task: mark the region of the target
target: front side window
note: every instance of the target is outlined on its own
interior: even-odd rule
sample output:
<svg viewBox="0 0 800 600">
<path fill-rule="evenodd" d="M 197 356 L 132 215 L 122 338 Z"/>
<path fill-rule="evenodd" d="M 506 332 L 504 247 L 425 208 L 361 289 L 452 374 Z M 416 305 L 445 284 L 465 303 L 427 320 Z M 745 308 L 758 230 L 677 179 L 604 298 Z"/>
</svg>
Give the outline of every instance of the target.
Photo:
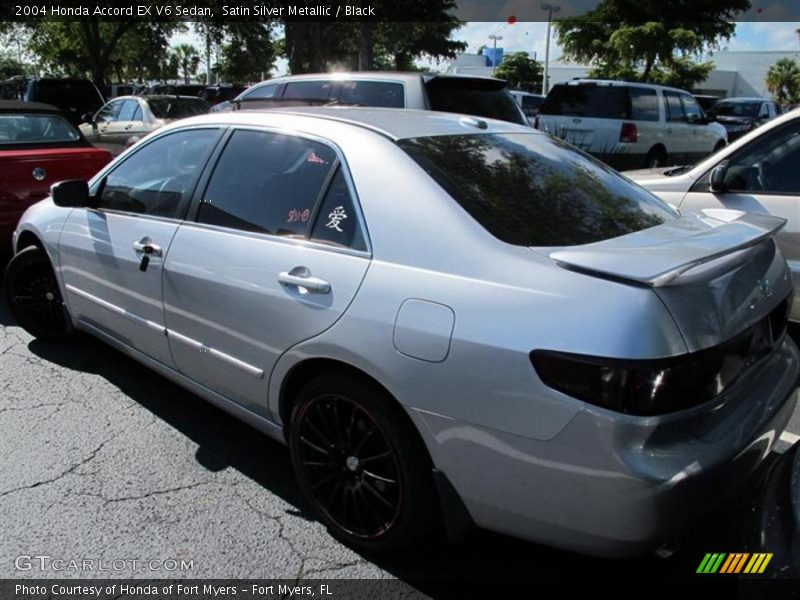
<svg viewBox="0 0 800 600">
<path fill-rule="evenodd" d="M 402 140 L 398 143 L 457 203 L 491 234 L 507 243 L 522 246 L 565 246 L 592 243 L 656 226 L 676 217 L 674 211 L 653 195 L 625 179 L 611 169 L 559 140 L 544 135 L 519 133 L 515 134 L 485 134 L 427 137 Z"/>
<path fill-rule="evenodd" d="M 269 98 L 274 97 L 278 88 L 278 84 L 270 84 L 255 88 L 247 92 L 242 98 L 244 100 L 249 100 L 261 98 Z"/>
<path fill-rule="evenodd" d="M 95 121 L 102 123 L 108 123 L 115 122 L 118 118 L 119 113 L 122 107 L 123 101 L 115 100 L 108 103 L 99 110 L 95 117 Z"/>
<path fill-rule="evenodd" d="M 153 141 L 134 153 L 112 171 L 100 185 L 99 208 L 160 217 L 176 218 L 182 201 L 186 199 L 196 178 L 203 166 L 218 135 L 217 129 L 195 129 L 168 134 Z"/>
<path fill-rule="evenodd" d="M 683 104 L 683 108 L 687 121 L 691 123 L 699 123 L 703 121 L 704 114 L 701 108 L 694 98 L 687 94 L 681 96 Z"/>
<path fill-rule="evenodd" d="M 759 138 L 730 160 L 725 179 L 726 187 L 733 192 L 761 192 L 791 194 L 800 194 L 800 124 L 795 123 L 770 135 Z"/>
<path fill-rule="evenodd" d="M 261 131 L 239 130 L 232 135 L 217 164 L 202 199 L 197 218 L 199 222 L 248 231 L 286 236 L 305 236 L 312 224 L 318 199 L 336 166 L 336 154 L 329 146 L 303 138 Z"/>
</svg>

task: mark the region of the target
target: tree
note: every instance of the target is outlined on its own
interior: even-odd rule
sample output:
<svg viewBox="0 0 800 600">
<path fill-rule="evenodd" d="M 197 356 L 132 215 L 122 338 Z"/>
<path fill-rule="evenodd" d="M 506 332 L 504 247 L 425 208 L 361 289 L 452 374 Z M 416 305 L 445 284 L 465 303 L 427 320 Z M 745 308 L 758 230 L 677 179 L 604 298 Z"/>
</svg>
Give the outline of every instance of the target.
<svg viewBox="0 0 800 600">
<path fill-rule="evenodd" d="M 221 48 L 221 57 L 216 71 L 225 81 L 241 83 L 261 80 L 265 74 L 269 74 L 274 64 L 275 58 L 275 50 L 271 35 L 271 29 L 268 24 L 256 23 L 231 23 L 228 28 L 226 41 Z"/>
<path fill-rule="evenodd" d="M 523 90 L 530 91 L 541 89 L 542 75 L 542 67 L 536 60 L 532 59 L 528 53 L 524 52 L 516 52 L 506 55 L 500 65 L 494 70 L 494 76 L 508 81 L 510 87 Z"/>
<path fill-rule="evenodd" d="M 133 21 L 108 22 L 89 17 L 78 21 L 46 21 L 28 22 L 19 26 L 32 33 L 26 49 L 39 58 L 39 68 L 55 75 L 88 76 L 100 85 L 111 81 L 113 71 L 119 71 L 133 61 L 156 62 L 166 53 L 166 41 L 172 33 L 184 27 L 181 23 Z"/>
<path fill-rule="evenodd" d="M 750 0 L 675 0 L 669 3 L 669 21 L 664 21 L 665 4 L 659 0 L 603 0 L 593 10 L 579 16 L 567 17 L 556 21 L 555 26 L 559 42 L 568 58 L 592 64 L 589 77 L 620 79 L 657 83 L 677 82 L 684 88 L 691 88 L 705 79 L 713 67 L 713 63 L 693 64 L 692 58 L 711 48 L 716 48 L 720 39 L 728 39 L 735 32 L 735 15 L 750 8 Z"/>
<path fill-rule="evenodd" d="M 765 80 L 767 87 L 772 94 L 777 103 L 783 105 L 796 103 L 800 102 L 800 63 L 796 60 L 788 58 L 782 58 L 770 67 L 767 73 Z"/>
<path fill-rule="evenodd" d="M 196 73 L 200 63 L 200 55 L 197 49 L 190 44 L 183 43 L 173 47 L 172 52 L 176 59 L 180 72 L 184 79 L 185 84 L 189 83 L 192 76 Z"/>
</svg>

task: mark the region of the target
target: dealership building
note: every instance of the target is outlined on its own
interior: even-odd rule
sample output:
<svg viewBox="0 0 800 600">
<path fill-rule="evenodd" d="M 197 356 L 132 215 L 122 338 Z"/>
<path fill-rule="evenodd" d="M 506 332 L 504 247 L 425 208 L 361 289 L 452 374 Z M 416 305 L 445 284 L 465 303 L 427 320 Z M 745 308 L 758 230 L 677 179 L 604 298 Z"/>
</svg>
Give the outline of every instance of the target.
<svg viewBox="0 0 800 600">
<path fill-rule="evenodd" d="M 722 50 L 703 58 L 715 62 L 715 67 L 706 80 L 695 88 L 694 93 L 714 95 L 721 97 L 769 97 L 771 93 L 766 89 L 765 80 L 768 69 L 777 61 L 783 58 L 800 59 L 800 54 L 796 51 L 734 51 Z M 493 70 L 491 64 L 491 48 L 486 55 L 459 54 L 448 68 L 448 72 L 474 75 L 491 76 Z M 549 77 L 551 85 L 568 80 L 587 76 L 590 66 L 557 59 L 550 62 Z M 498 48 L 498 57 L 501 62 L 502 50 Z"/>
</svg>

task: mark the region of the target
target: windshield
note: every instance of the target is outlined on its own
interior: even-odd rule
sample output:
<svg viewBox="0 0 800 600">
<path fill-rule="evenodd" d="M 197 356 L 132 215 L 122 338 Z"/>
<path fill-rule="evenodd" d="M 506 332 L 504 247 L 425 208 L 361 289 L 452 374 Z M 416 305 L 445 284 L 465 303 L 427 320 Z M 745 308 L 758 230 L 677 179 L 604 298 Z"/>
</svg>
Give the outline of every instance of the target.
<svg viewBox="0 0 800 600">
<path fill-rule="evenodd" d="M 757 115 L 760 107 L 760 103 L 754 102 L 750 103 L 742 102 L 726 102 L 722 101 L 717 103 L 709 112 L 710 116 L 714 117 L 719 116 L 729 116 L 752 117 Z"/>
<path fill-rule="evenodd" d="M 542 134 L 485 134 L 427 137 L 402 140 L 398 143 L 450 196 L 490 233 L 504 242 L 521 246 L 559 246 L 585 244 L 616 237 L 658 225 L 677 216 L 665 203 L 604 165 L 561 141 Z"/>
<path fill-rule="evenodd" d="M 148 99 L 148 104 L 154 116 L 159 119 L 179 119 L 209 113 L 210 105 L 207 101 L 200 98 L 188 98 L 168 97 L 166 98 L 154 98 Z"/>
<path fill-rule="evenodd" d="M 77 142 L 80 138 L 78 131 L 67 121 L 58 115 L 7 114 L 0 116 L 0 145 L 31 144 L 39 143 L 46 144 L 65 142 Z"/>
</svg>

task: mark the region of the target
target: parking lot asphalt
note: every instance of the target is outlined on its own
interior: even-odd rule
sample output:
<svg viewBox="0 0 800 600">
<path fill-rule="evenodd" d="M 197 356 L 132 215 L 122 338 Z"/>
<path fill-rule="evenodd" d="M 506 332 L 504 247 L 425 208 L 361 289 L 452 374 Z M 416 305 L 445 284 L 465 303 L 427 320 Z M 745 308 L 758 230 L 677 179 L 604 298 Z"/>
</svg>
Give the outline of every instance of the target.
<svg viewBox="0 0 800 600">
<path fill-rule="evenodd" d="M 471 578 L 572 577 L 577 572 L 587 576 L 685 576 L 693 574 L 704 553 L 731 544 L 730 515 L 718 515 L 680 541 L 680 549 L 668 559 L 648 557 L 631 561 L 597 559 L 581 556 L 487 532 L 476 532 L 459 544 L 435 543 L 401 557 L 374 559 L 357 554 L 334 540 L 308 513 L 294 481 L 287 449 L 98 341 L 82 336 L 61 345 L 37 342 L 15 325 L 5 305 L 1 304 L 0 317 L 0 578 L 41 577 L 324 578 L 397 578 L 416 591 L 436 598 L 445 587 L 451 595 L 455 585 L 468 586 Z M 45 555 L 63 560 L 127 561 L 121 570 L 85 572 L 42 570 L 19 556 Z M 789 431 L 800 434 L 800 414 L 796 410 Z M 191 561 L 191 568 L 169 570 L 181 561 Z"/>
</svg>

